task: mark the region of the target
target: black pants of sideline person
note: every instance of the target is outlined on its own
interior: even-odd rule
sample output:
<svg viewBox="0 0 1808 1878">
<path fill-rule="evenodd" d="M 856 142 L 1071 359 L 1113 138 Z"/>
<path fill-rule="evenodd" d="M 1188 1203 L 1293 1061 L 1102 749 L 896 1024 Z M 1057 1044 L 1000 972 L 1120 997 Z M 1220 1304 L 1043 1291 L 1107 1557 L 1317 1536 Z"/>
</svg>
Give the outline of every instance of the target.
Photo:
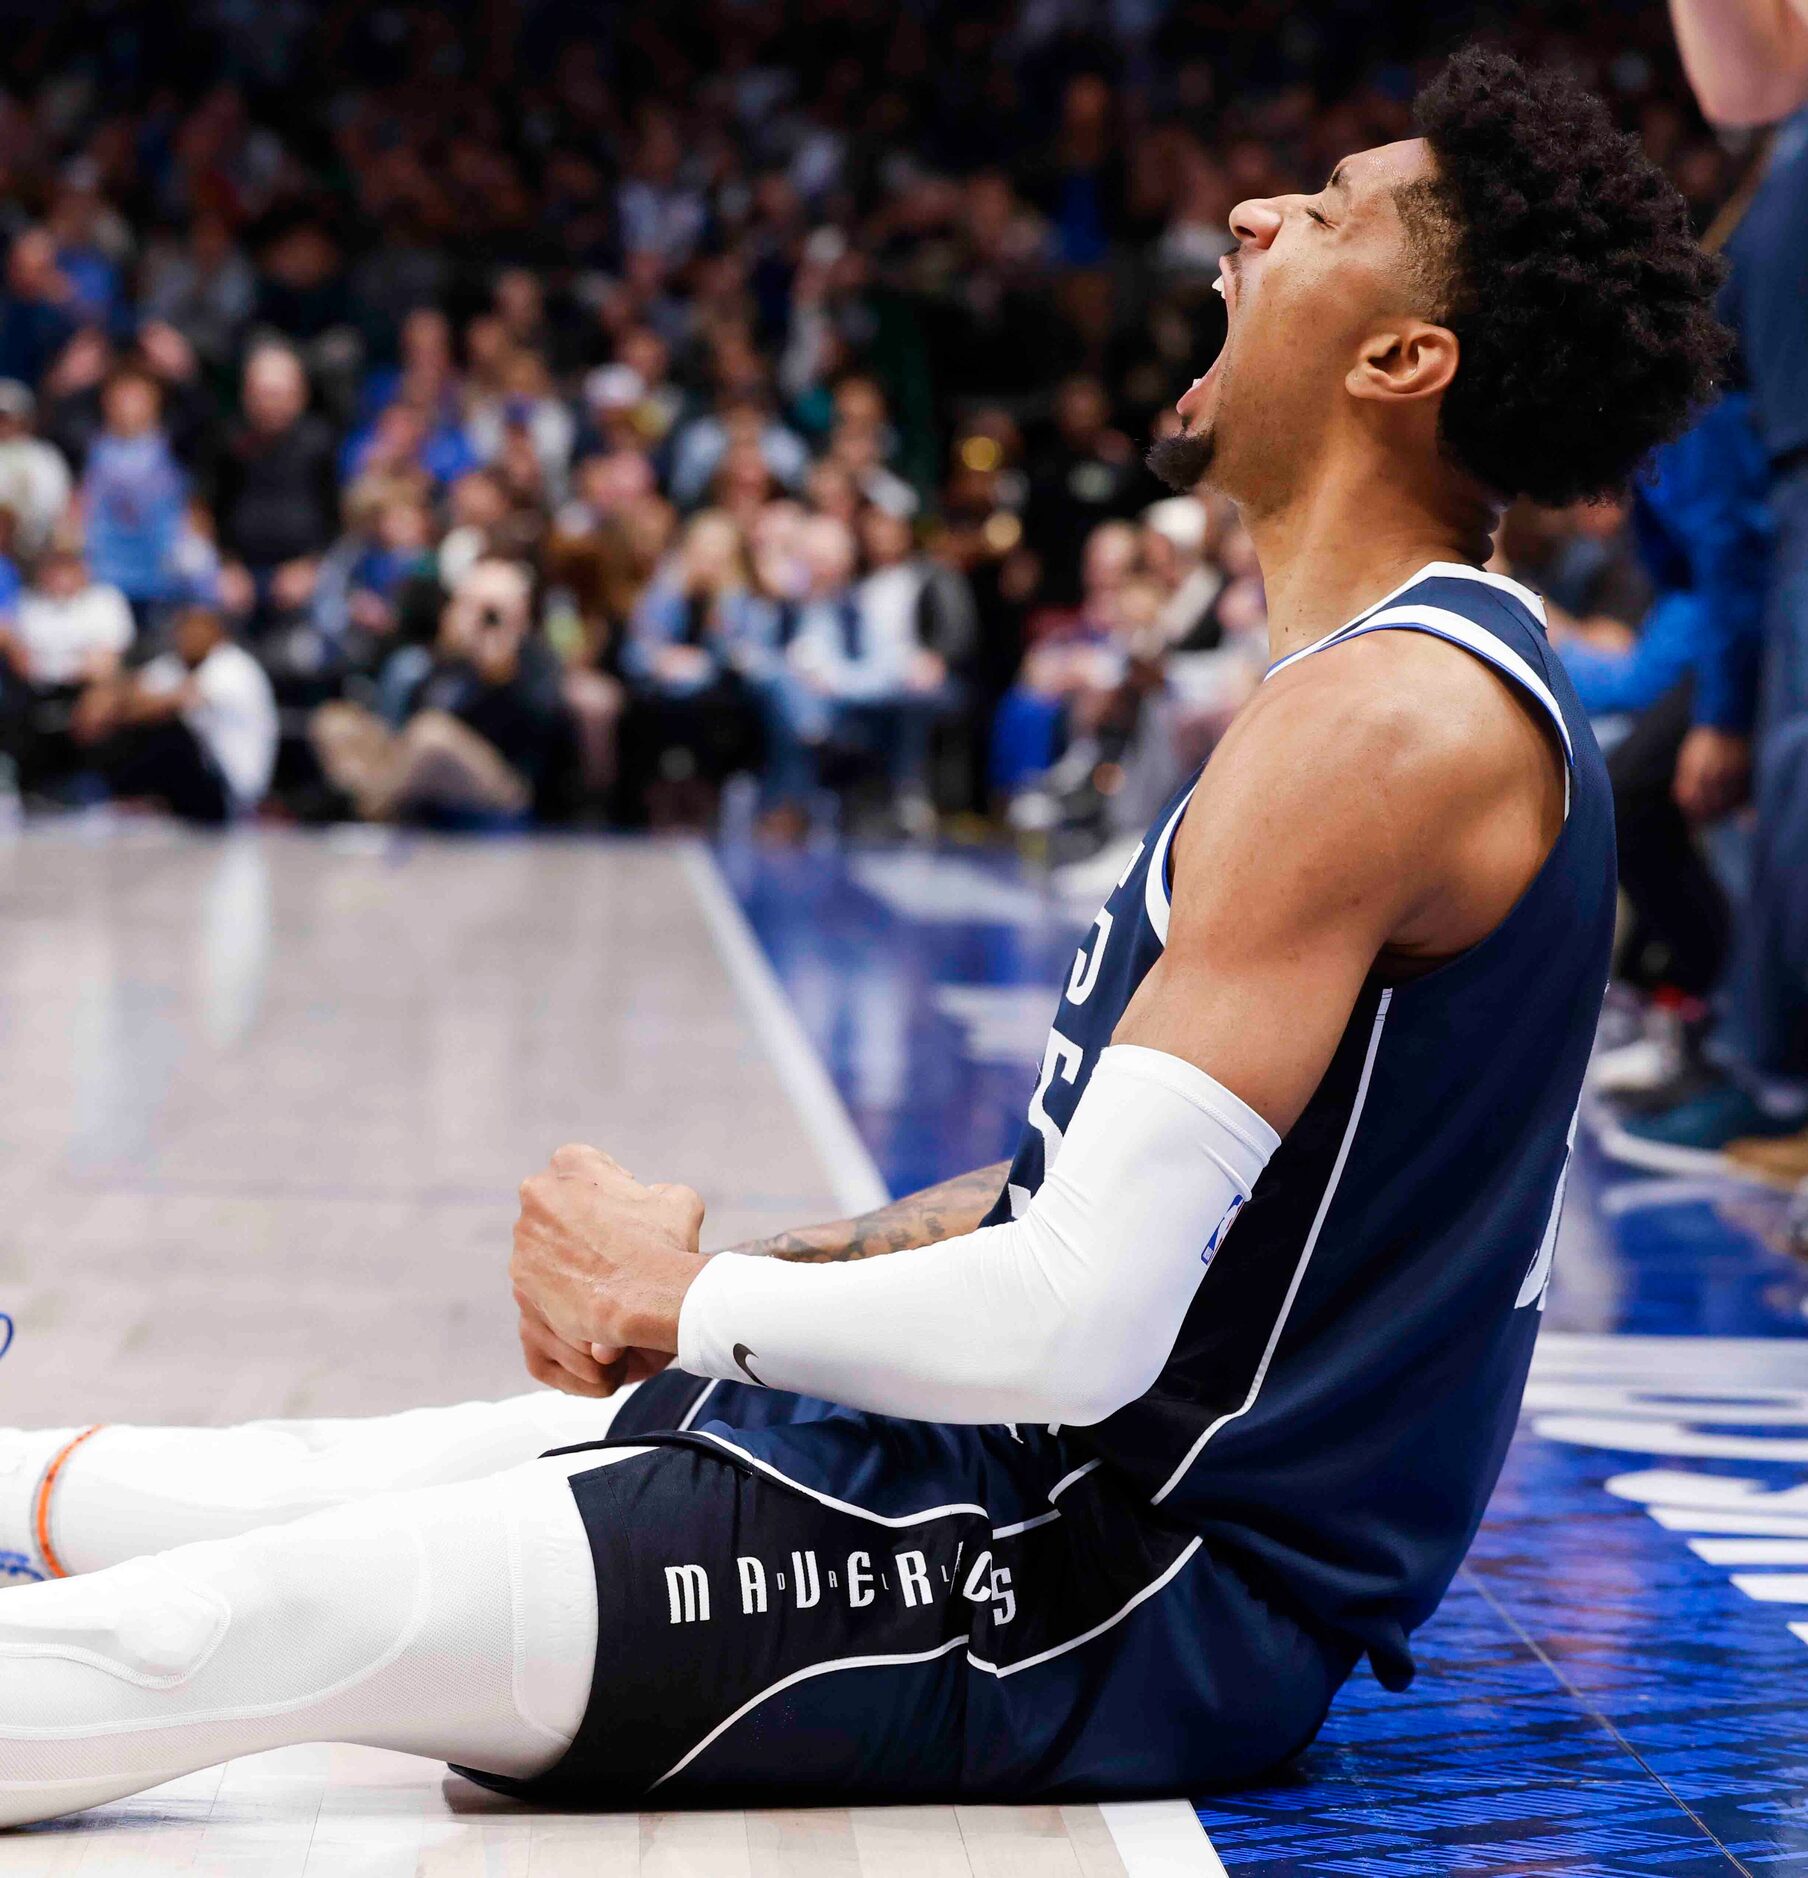
<svg viewBox="0 0 1808 1878">
<path fill-rule="evenodd" d="M 92 758 L 114 796 L 160 800 L 180 819 L 206 825 L 221 825 L 229 819 L 231 801 L 223 776 L 190 727 L 178 718 L 123 729 L 97 747 Z"/>
<path fill-rule="evenodd" d="M 1632 926 L 1622 950 L 1623 973 L 1630 981 L 1647 986 L 1667 984 L 1694 995 L 1704 995 L 1721 975 L 1730 942 L 1730 910 L 1726 895 L 1707 864 L 1694 833 L 1671 795 L 1678 753 L 1692 722 L 1692 681 L 1684 680 L 1645 710 L 1607 759 L 1617 823 L 1619 880 L 1632 909 Z"/>
</svg>

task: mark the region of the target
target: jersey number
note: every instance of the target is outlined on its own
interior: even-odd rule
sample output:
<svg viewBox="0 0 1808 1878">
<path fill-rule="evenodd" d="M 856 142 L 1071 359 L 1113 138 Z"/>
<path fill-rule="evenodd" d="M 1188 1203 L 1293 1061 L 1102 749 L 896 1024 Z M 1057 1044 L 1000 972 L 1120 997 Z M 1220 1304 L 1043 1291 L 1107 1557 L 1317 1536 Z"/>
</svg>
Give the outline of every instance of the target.
<svg viewBox="0 0 1808 1878">
<path fill-rule="evenodd" d="M 1043 1178 L 1051 1171 L 1063 1141 L 1063 1130 L 1049 1114 L 1045 1105 L 1045 1097 L 1057 1078 L 1070 1084 L 1074 1083 L 1083 1059 L 1083 1049 L 1056 1030 L 1050 1031 L 1039 1078 L 1028 1112 L 1028 1120 L 1044 1137 Z M 1032 1197 L 1031 1189 L 1012 1183 L 1009 1188 L 1012 1216 L 1019 1217 L 1026 1211 Z"/>
</svg>

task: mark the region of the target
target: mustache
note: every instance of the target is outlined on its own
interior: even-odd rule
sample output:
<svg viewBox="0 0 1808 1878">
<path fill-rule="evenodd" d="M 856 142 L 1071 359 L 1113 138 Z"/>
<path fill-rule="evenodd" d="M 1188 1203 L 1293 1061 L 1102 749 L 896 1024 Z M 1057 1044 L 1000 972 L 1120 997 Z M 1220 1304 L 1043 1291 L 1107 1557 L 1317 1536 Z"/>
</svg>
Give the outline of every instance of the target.
<svg viewBox="0 0 1808 1878">
<path fill-rule="evenodd" d="M 1196 433 L 1182 432 L 1156 441 L 1145 455 L 1146 467 L 1177 494 L 1191 494 L 1207 476 L 1215 450 L 1215 439 L 1210 429 Z"/>
</svg>

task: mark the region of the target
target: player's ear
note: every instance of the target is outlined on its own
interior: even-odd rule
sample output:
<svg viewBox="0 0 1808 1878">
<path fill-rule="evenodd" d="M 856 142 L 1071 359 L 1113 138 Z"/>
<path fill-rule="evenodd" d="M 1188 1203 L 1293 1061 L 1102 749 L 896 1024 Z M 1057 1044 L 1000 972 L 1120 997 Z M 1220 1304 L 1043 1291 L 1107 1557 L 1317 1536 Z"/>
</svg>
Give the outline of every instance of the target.
<svg viewBox="0 0 1808 1878">
<path fill-rule="evenodd" d="M 1359 348 L 1357 359 L 1346 376 L 1346 388 L 1354 397 L 1378 400 L 1416 400 L 1443 392 L 1453 380 L 1460 352 L 1456 335 L 1446 327 L 1415 318 L 1380 326 L 1365 337 Z"/>
</svg>

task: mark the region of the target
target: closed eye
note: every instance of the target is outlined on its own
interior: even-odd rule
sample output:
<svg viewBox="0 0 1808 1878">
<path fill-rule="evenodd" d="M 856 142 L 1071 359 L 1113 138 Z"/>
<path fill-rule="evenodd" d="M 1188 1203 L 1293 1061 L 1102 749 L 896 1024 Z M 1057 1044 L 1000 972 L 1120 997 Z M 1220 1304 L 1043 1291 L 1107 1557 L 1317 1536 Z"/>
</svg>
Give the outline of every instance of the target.
<svg viewBox="0 0 1808 1878">
<path fill-rule="evenodd" d="M 1327 217 L 1317 209 L 1308 205 L 1305 211 L 1309 218 L 1321 226 L 1327 229 L 1331 227 Z"/>
</svg>

